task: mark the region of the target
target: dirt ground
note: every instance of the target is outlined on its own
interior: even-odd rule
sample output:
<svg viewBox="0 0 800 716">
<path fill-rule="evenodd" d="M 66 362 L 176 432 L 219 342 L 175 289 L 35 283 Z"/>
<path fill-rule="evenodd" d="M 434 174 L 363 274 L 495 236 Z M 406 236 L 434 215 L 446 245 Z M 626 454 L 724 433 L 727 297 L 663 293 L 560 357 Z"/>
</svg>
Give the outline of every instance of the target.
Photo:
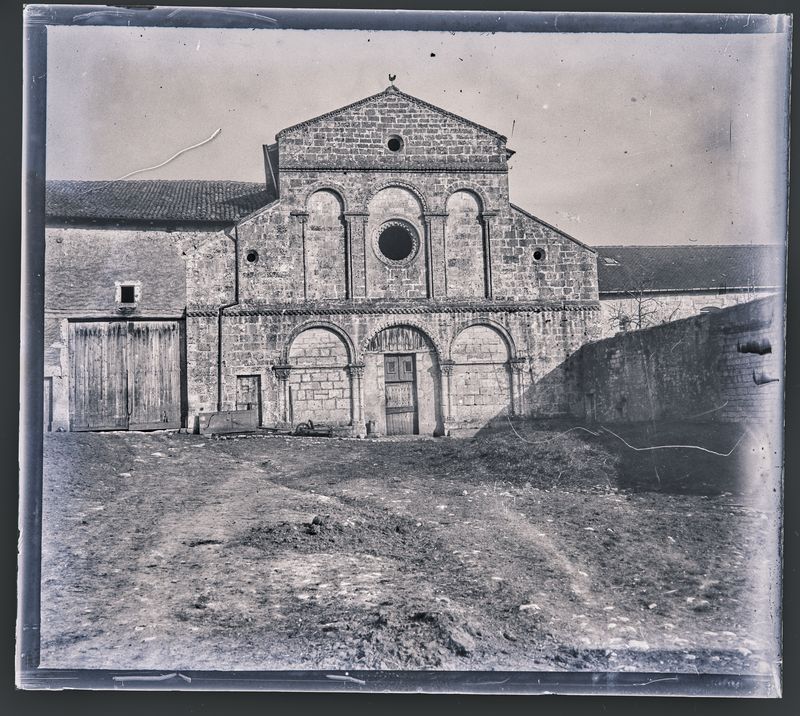
<svg viewBox="0 0 800 716">
<path fill-rule="evenodd" d="M 775 596 L 765 586 L 776 579 L 774 494 L 762 475 L 743 481 L 738 470 L 714 473 L 710 460 L 731 460 L 677 450 L 673 470 L 648 464 L 614 438 L 528 427 L 463 439 L 366 440 L 259 436 L 219 439 L 174 433 L 50 434 L 45 439 L 42 623 L 42 667 L 265 670 L 331 669 L 566 670 L 743 673 L 772 673 L 777 656 L 771 648 Z M 690 479 L 684 465 L 697 464 L 704 479 Z M 629 430 L 627 441 L 645 437 Z"/>
</svg>

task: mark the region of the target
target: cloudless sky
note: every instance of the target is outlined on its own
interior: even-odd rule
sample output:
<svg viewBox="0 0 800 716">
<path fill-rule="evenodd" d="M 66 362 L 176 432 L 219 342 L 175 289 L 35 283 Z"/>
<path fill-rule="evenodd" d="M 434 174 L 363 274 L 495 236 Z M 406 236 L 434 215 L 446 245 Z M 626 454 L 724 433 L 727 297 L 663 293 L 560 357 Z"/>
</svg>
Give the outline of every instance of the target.
<svg viewBox="0 0 800 716">
<path fill-rule="evenodd" d="M 245 30 L 85 27 L 48 27 L 47 178 L 108 180 L 157 163 L 222 129 L 219 137 L 156 171 L 138 175 L 140 179 L 223 179 L 264 181 L 262 144 L 271 143 L 279 129 L 384 90 L 391 72 L 399 89 L 503 133 L 517 154 L 510 160 L 510 200 L 589 244 L 779 243 L 785 240 L 786 186 L 786 37 L 782 35 L 564 34 Z"/>
</svg>

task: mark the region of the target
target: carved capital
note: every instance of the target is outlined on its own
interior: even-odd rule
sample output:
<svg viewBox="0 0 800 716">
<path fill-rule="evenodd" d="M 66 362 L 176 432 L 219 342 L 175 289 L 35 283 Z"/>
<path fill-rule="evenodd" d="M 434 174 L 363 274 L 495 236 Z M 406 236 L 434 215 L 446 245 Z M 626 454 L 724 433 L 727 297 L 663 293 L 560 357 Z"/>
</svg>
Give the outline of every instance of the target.
<svg viewBox="0 0 800 716">
<path fill-rule="evenodd" d="M 481 218 L 485 220 L 490 220 L 488 219 L 494 218 L 498 215 L 497 211 L 488 210 L 490 211 L 483 211 L 481 214 Z"/>
<path fill-rule="evenodd" d="M 309 216 L 308 212 L 302 211 L 290 211 L 290 216 L 296 219 L 301 223 L 305 223 Z"/>
<path fill-rule="evenodd" d="M 518 373 L 522 373 L 527 367 L 528 363 L 528 359 L 524 357 L 518 357 L 510 361 L 512 370 Z"/>
<path fill-rule="evenodd" d="M 288 380 L 291 372 L 292 366 L 287 364 L 274 365 L 272 369 L 279 381 L 284 381 Z"/>
<path fill-rule="evenodd" d="M 451 376 L 452 374 L 455 363 L 453 360 L 443 360 L 440 364 L 440 369 L 443 376 Z"/>
<path fill-rule="evenodd" d="M 365 366 L 362 362 L 357 364 L 350 364 L 347 366 L 349 373 L 352 378 L 356 378 L 360 379 L 363 378 L 364 370 Z"/>
</svg>

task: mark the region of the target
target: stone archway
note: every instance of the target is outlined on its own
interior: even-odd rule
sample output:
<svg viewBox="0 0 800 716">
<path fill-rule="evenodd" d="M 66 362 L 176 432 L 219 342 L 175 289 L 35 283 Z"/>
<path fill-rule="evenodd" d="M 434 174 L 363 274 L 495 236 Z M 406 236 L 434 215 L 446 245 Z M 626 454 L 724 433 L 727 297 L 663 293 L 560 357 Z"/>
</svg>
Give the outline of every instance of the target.
<svg viewBox="0 0 800 716">
<path fill-rule="evenodd" d="M 352 425 L 354 420 L 352 379 L 350 371 L 352 348 L 339 332 L 325 325 L 309 325 L 293 335 L 285 353 L 285 363 L 281 368 L 284 372 L 286 399 L 284 413 L 289 424 L 312 421 L 334 426 Z"/>
<path fill-rule="evenodd" d="M 514 394 L 511 361 L 513 357 L 513 344 L 499 328 L 490 324 L 477 322 L 466 325 L 456 336 L 451 347 L 452 368 L 451 383 L 451 415 L 454 426 L 481 427 L 487 424 L 494 418 L 514 412 L 513 403 Z"/>
<path fill-rule="evenodd" d="M 441 435 L 444 431 L 444 418 L 442 408 L 442 379 L 438 348 L 429 335 L 417 325 L 397 324 L 381 328 L 366 341 L 364 348 L 364 414 L 366 422 L 372 422 L 378 434 L 404 434 Z"/>
</svg>

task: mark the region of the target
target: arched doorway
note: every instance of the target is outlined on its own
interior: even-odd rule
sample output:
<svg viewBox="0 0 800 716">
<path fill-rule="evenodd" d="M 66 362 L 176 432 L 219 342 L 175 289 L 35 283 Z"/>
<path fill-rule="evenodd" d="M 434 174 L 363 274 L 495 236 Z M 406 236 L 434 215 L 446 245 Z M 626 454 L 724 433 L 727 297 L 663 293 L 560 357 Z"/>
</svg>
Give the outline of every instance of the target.
<svg viewBox="0 0 800 716">
<path fill-rule="evenodd" d="M 382 329 L 371 338 L 367 344 L 364 359 L 365 421 L 373 422 L 378 433 L 389 435 L 413 434 L 430 435 L 442 433 L 441 397 L 441 379 L 437 351 L 433 342 L 421 329 L 411 325 L 397 325 Z"/>
</svg>

